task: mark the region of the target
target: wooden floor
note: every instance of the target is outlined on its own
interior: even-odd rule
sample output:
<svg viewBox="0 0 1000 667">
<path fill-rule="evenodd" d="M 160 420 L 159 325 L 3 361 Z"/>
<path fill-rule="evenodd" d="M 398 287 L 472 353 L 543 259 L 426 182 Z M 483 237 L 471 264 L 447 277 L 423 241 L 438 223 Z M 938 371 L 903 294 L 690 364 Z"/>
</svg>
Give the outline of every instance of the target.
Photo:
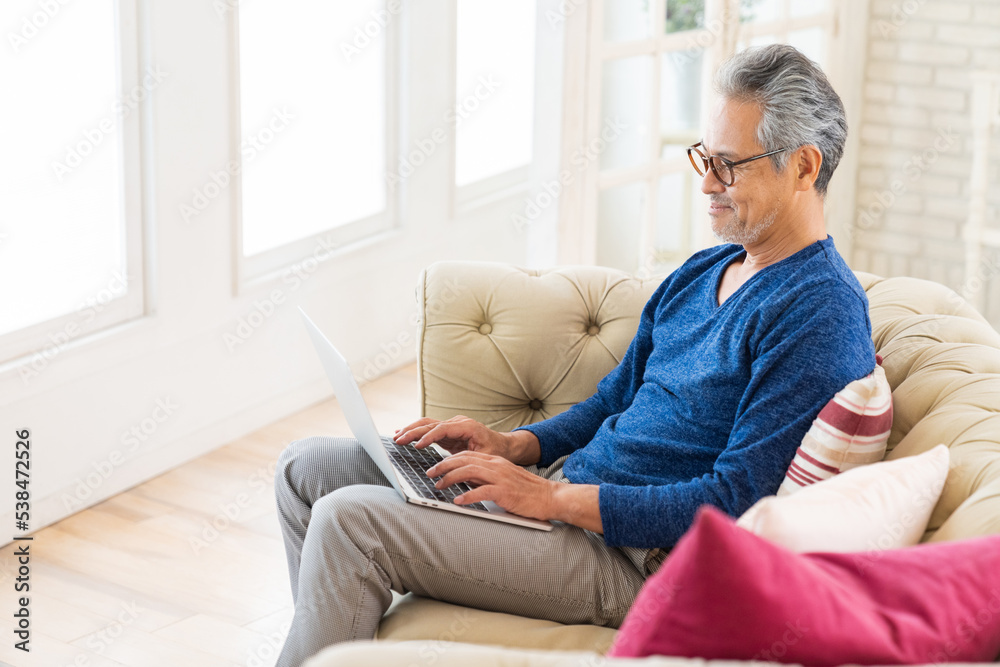
<svg viewBox="0 0 1000 667">
<path fill-rule="evenodd" d="M 315 434 L 350 435 L 346 424 L 333 400 L 318 404 L 37 532 L 31 546 L 31 654 L 13 649 L 14 544 L 0 549 L 0 585 L 3 614 L 0 618 L 0 663 L 23 667 L 122 667 L 273 666 L 292 615 L 292 601 L 273 495 L 273 471 L 278 453 L 292 440 Z M 416 370 L 411 365 L 362 388 L 380 431 L 387 434 L 418 417 Z"/>
</svg>

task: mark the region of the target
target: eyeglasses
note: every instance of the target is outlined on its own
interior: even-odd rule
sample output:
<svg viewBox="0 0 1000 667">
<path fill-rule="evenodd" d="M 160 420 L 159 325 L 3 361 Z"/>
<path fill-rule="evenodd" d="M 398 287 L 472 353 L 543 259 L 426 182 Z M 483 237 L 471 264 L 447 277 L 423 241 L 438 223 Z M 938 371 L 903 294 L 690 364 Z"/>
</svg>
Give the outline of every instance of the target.
<svg viewBox="0 0 1000 667">
<path fill-rule="evenodd" d="M 734 168 L 743 164 L 779 153 L 790 149 L 786 148 L 779 149 L 738 161 L 734 162 L 718 155 L 711 155 L 707 156 L 698 148 L 703 146 L 702 141 L 687 148 L 687 154 L 695 170 L 700 176 L 704 176 L 709 169 L 720 182 L 727 187 L 732 186 L 735 180 L 735 173 Z"/>
</svg>

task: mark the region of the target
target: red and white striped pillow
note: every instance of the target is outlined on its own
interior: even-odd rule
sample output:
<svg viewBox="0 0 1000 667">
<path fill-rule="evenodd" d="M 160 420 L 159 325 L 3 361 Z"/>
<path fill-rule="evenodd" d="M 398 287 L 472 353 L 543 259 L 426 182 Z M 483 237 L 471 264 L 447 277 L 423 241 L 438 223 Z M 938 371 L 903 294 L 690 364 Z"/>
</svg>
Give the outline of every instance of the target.
<svg viewBox="0 0 1000 667">
<path fill-rule="evenodd" d="M 821 411 L 802 441 L 776 495 L 785 495 L 854 467 L 880 461 L 884 458 L 892 423 L 892 404 L 891 389 L 886 379 L 884 371 L 879 363 L 871 374 L 849 384 L 834 396 Z"/>
</svg>

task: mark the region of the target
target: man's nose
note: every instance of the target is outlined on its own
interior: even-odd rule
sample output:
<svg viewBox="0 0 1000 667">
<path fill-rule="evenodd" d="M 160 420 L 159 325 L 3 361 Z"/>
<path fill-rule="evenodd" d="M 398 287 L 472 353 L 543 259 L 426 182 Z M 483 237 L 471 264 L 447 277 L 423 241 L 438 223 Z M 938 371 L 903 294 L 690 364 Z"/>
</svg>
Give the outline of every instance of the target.
<svg viewBox="0 0 1000 667">
<path fill-rule="evenodd" d="M 703 193 L 708 195 L 725 191 L 725 187 L 715 175 L 713 171 L 709 167 L 702 178 L 701 189 Z"/>
</svg>

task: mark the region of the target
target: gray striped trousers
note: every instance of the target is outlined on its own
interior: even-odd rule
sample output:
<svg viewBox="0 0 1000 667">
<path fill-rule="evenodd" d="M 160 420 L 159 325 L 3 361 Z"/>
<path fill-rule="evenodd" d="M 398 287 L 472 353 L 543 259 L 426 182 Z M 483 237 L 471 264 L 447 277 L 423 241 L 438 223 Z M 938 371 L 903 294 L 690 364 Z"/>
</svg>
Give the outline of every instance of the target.
<svg viewBox="0 0 1000 667">
<path fill-rule="evenodd" d="M 583 623 L 619 627 L 645 578 L 622 550 L 607 547 L 599 534 L 558 522 L 550 533 L 411 504 L 400 498 L 354 438 L 313 437 L 291 443 L 279 457 L 275 478 L 275 491 L 295 610 L 289 633 L 277 663 L 279 667 L 295 666 L 328 645 L 349 640 L 373 638 L 394 591 L 424 596 L 460 605 L 573 624 Z M 530 466 L 527 470 L 554 480 L 562 479 L 561 461 L 545 470 Z"/>
</svg>

